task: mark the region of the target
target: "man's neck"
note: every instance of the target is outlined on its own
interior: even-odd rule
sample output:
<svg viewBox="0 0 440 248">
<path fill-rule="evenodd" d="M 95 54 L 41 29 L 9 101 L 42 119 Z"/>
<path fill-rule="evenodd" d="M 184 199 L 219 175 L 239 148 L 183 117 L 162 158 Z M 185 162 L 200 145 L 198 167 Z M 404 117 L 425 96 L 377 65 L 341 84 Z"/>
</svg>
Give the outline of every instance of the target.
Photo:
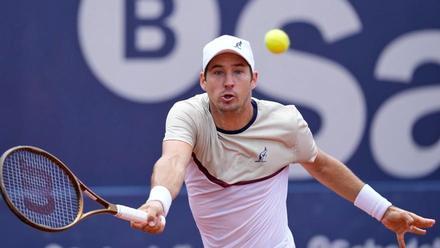
<svg viewBox="0 0 440 248">
<path fill-rule="evenodd" d="M 250 101 L 243 109 L 236 111 L 221 111 L 211 108 L 211 114 L 214 120 L 216 127 L 224 130 L 231 131 L 239 130 L 247 125 L 251 120 L 253 116 L 253 107 Z"/>
</svg>

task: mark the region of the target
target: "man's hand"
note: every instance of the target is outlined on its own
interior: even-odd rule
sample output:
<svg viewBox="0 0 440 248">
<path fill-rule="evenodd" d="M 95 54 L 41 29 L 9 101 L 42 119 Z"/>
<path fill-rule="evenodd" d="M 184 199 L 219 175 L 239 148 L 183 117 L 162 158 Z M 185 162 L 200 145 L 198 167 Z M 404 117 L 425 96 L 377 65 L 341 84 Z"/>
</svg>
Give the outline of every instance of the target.
<svg viewBox="0 0 440 248">
<path fill-rule="evenodd" d="M 148 213 L 148 218 L 146 222 L 131 222 L 130 224 L 132 228 L 152 234 L 157 234 L 162 233 L 165 227 L 165 222 L 160 219 L 164 220 L 163 215 L 164 217 L 164 212 L 162 204 L 158 201 L 149 201 L 149 202 L 142 205 L 139 209 L 144 211 Z"/>
<path fill-rule="evenodd" d="M 426 230 L 424 228 L 432 227 L 435 223 L 435 219 L 430 219 L 419 216 L 411 212 L 399 208 L 392 206 L 387 209 L 381 221 L 387 228 L 396 233 L 398 243 L 400 248 L 406 248 L 404 236 L 406 232 L 413 233 L 418 235 L 422 235 L 426 234 Z"/>
</svg>

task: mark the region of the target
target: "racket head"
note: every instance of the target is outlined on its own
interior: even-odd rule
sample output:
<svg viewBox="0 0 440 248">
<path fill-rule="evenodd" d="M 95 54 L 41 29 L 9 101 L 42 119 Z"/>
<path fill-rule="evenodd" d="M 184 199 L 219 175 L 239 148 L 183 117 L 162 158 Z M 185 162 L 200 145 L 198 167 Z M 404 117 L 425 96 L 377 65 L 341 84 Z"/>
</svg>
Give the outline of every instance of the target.
<svg viewBox="0 0 440 248">
<path fill-rule="evenodd" d="M 78 222 L 83 211 L 83 201 L 79 182 L 74 175 L 63 162 L 51 154 L 39 148 L 30 146 L 17 146 L 6 151 L 0 158 L 0 190 L 2 195 L 8 206 L 15 215 L 26 224 L 43 231 L 52 232 L 61 231 L 71 227 Z"/>
</svg>

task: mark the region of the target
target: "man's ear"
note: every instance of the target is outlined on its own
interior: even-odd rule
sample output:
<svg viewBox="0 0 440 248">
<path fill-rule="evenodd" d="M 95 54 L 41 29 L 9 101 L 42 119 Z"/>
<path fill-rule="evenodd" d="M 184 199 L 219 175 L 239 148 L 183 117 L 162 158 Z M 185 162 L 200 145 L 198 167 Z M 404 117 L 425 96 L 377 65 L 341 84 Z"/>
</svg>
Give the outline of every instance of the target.
<svg viewBox="0 0 440 248">
<path fill-rule="evenodd" d="M 199 82 L 199 83 L 201 87 L 205 92 L 206 90 L 206 80 L 203 70 L 201 73 L 200 71 Z"/>
<path fill-rule="evenodd" d="M 258 77 L 258 72 L 256 71 L 252 73 L 251 85 L 252 89 L 255 89 L 257 85 Z"/>
</svg>

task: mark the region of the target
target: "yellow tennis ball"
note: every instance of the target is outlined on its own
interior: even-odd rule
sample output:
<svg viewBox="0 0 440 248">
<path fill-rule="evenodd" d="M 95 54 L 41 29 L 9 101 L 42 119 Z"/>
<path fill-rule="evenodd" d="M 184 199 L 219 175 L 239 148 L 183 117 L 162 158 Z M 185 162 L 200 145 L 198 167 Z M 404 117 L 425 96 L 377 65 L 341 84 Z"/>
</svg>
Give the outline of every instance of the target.
<svg viewBox="0 0 440 248">
<path fill-rule="evenodd" d="M 283 30 L 279 29 L 272 29 L 265 34 L 265 44 L 268 50 L 273 53 L 278 54 L 283 53 L 288 50 L 288 49 L 290 45 L 290 40 L 288 36 Z"/>
</svg>

